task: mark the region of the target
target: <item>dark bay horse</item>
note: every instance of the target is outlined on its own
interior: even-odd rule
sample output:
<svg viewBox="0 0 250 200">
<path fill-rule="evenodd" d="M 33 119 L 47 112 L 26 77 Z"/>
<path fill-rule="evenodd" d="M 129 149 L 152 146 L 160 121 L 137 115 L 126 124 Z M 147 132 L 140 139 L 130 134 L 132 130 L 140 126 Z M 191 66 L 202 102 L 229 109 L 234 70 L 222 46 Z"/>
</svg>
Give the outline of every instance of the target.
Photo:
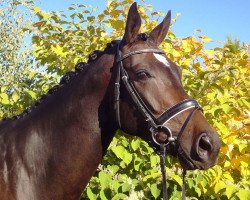
<svg viewBox="0 0 250 200">
<path fill-rule="evenodd" d="M 169 12 L 162 22 L 148 34 L 139 34 L 141 19 L 137 10 L 137 6 L 134 2 L 129 11 L 123 40 L 110 43 L 103 52 L 94 52 L 90 57 L 88 64 L 78 65 L 70 80 L 65 76 L 60 87 L 50 90 L 47 97 L 29 111 L 14 119 L 8 119 L 0 122 L 0 200 L 47 200 L 78 199 L 97 168 L 116 131 L 119 127 L 124 131 L 130 134 L 135 134 L 147 141 L 154 147 L 158 148 L 158 144 L 166 144 L 168 153 L 178 156 L 182 166 L 186 169 L 205 169 L 212 166 L 216 163 L 220 146 L 218 135 L 209 125 L 196 101 L 188 97 L 181 84 L 181 70 L 165 56 L 164 52 L 157 47 L 163 41 L 169 29 L 171 17 Z"/>
</svg>

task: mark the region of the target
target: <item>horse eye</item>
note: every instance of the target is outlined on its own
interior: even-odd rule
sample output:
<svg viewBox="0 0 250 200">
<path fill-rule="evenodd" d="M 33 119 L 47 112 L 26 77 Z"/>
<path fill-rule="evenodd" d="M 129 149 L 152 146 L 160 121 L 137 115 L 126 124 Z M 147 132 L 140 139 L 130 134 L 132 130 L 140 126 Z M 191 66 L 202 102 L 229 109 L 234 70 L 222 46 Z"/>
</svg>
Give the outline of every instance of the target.
<svg viewBox="0 0 250 200">
<path fill-rule="evenodd" d="M 138 78 L 139 79 L 143 80 L 151 77 L 151 76 L 148 72 L 143 70 L 144 71 L 138 71 L 136 74 Z"/>
</svg>

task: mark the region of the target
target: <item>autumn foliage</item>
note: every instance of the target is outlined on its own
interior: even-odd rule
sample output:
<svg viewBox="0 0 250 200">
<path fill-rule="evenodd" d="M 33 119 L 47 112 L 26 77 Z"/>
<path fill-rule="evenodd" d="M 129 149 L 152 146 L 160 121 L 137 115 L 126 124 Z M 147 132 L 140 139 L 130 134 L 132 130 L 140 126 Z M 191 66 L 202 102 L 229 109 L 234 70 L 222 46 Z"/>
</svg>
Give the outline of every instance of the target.
<svg viewBox="0 0 250 200">
<path fill-rule="evenodd" d="M 170 31 L 162 46 L 169 58 L 179 65 L 182 69 L 184 87 L 191 97 L 195 98 L 203 108 L 206 117 L 220 135 L 222 145 L 218 165 L 205 171 L 188 171 L 186 181 L 188 199 L 238 199 L 245 200 L 250 199 L 250 171 L 249 167 L 250 159 L 250 123 L 249 118 L 250 98 L 249 94 L 250 82 L 250 75 L 249 44 L 242 44 L 229 38 L 227 42 L 223 45 L 216 43 L 202 32 L 198 32 L 194 35 L 180 38 Z M 99 11 L 94 8 L 83 5 L 72 5 L 67 12 L 46 12 L 33 5 L 28 8 L 37 17 L 36 21 L 21 28 L 24 32 L 32 34 L 33 55 L 37 66 L 44 66 L 42 70 L 37 67 L 30 70 L 24 70 L 25 79 L 17 79 L 19 86 L 14 89 L 10 83 L 4 84 L 0 78 L 0 117 L 10 116 L 23 111 L 27 107 L 31 105 L 42 93 L 46 93 L 48 89 L 57 83 L 59 77 L 66 72 L 74 69 L 75 64 L 81 61 L 86 61 L 91 52 L 98 49 L 103 50 L 107 43 L 123 35 L 126 15 L 132 0 L 118 1 L 109 0 L 105 10 Z M 160 199 L 161 187 L 161 177 L 158 157 L 148 145 L 140 139 L 128 136 L 118 131 L 95 175 L 82 195 L 83 199 L 141 199 Z M 181 168 L 176 159 L 169 156 L 166 159 L 166 167 L 168 179 L 168 189 L 171 199 L 179 199 L 181 194 Z M 150 31 L 157 24 L 157 20 L 162 17 L 163 13 L 154 11 L 152 5 L 148 5 L 143 1 L 139 7 L 139 11 L 143 20 L 142 32 Z M 215 48 L 207 49 L 205 44 L 214 43 Z M 0 69 L 0 76 L 7 78 L 6 74 Z"/>
</svg>

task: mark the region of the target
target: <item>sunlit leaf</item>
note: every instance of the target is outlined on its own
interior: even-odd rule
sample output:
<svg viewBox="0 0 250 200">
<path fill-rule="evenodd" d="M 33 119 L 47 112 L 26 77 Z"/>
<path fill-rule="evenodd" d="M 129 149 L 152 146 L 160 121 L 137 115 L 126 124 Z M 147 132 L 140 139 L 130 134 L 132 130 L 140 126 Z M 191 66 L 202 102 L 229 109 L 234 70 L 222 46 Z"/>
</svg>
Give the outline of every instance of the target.
<svg viewBox="0 0 250 200">
<path fill-rule="evenodd" d="M 150 188 L 151 192 L 151 193 L 156 200 L 157 198 L 160 194 L 161 192 L 159 188 L 158 189 L 157 184 L 153 183 Z"/>
</svg>

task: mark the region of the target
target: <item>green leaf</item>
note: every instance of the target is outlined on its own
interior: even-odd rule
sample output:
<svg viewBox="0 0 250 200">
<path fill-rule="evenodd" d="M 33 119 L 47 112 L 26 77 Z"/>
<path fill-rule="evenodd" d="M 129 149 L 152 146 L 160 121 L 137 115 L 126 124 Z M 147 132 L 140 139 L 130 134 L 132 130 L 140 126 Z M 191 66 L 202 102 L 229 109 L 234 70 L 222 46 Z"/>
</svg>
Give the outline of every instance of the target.
<svg viewBox="0 0 250 200">
<path fill-rule="evenodd" d="M 140 140 L 138 139 L 133 139 L 131 143 L 131 146 L 134 151 L 136 151 L 140 146 Z"/>
<path fill-rule="evenodd" d="M 226 187 L 226 191 L 225 192 L 228 199 L 230 199 L 231 198 L 233 193 L 237 191 L 236 187 L 234 186 L 229 185 Z"/>
<path fill-rule="evenodd" d="M 159 195 L 160 195 L 161 191 L 162 190 L 158 189 L 157 184 L 155 184 L 155 183 L 150 186 L 151 193 L 156 200 Z"/>
<path fill-rule="evenodd" d="M 27 93 L 33 98 L 31 99 L 36 99 L 36 93 L 30 90 L 27 91 Z"/>
<path fill-rule="evenodd" d="M 109 165 L 106 167 L 114 173 L 114 174 L 118 172 L 119 168 L 119 166 L 115 165 Z"/>
<path fill-rule="evenodd" d="M 195 191 L 200 198 L 201 195 L 201 189 L 199 187 L 195 187 Z"/>
<path fill-rule="evenodd" d="M 117 146 L 112 148 L 112 150 L 114 153 L 118 158 L 123 159 L 124 155 L 124 152 L 126 155 L 126 149 L 122 146 L 118 146 L 120 145 Z"/>
<path fill-rule="evenodd" d="M 122 192 L 126 192 L 130 190 L 131 189 L 131 185 L 127 183 L 123 183 L 122 186 Z"/>
<path fill-rule="evenodd" d="M 237 194 L 237 196 L 238 196 L 240 200 L 250 200 L 250 191 L 248 190 L 244 190 L 240 189 Z"/>
<path fill-rule="evenodd" d="M 37 74 L 35 73 L 37 72 L 33 71 L 29 73 L 29 79 L 31 79 Z"/>
<path fill-rule="evenodd" d="M 112 150 L 118 158 L 122 159 L 127 166 L 132 160 L 132 156 L 131 153 L 130 153 L 122 146 L 119 146 L 112 148 Z"/>
<path fill-rule="evenodd" d="M 182 181 L 181 177 L 175 174 L 174 174 L 170 176 L 172 177 L 171 178 L 177 182 L 181 187 L 182 185 Z"/>
<path fill-rule="evenodd" d="M 150 154 L 150 164 L 152 168 L 157 166 L 159 162 L 158 157 L 158 156 L 152 154 L 151 156 Z"/>
<path fill-rule="evenodd" d="M 110 185 L 109 184 L 112 180 L 112 179 L 111 175 L 106 173 L 102 171 L 99 172 L 99 177 L 100 183 L 102 188 L 106 188 Z"/>
<path fill-rule="evenodd" d="M 226 188 L 226 185 L 223 181 L 219 180 L 215 185 L 214 190 L 217 195 L 222 189 Z"/>
<path fill-rule="evenodd" d="M 128 198 L 128 196 L 122 193 L 119 193 L 115 195 L 111 200 L 123 200 Z"/>
<path fill-rule="evenodd" d="M 143 162 L 142 159 L 141 159 L 138 157 L 137 156 L 134 160 L 134 169 L 138 171 L 139 171 L 140 167 Z"/>
<path fill-rule="evenodd" d="M 162 176 L 160 175 L 159 171 L 156 172 L 151 172 L 150 174 L 143 177 L 143 182 L 147 182 L 149 179 L 155 179 Z"/>
<path fill-rule="evenodd" d="M 192 188 L 194 187 L 194 183 L 193 179 L 188 178 L 187 181 L 189 187 Z"/>
<path fill-rule="evenodd" d="M 108 199 L 105 194 L 104 190 L 102 189 L 100 192 L 100 196 L 101 200 L 108 200 Z"/>
<path fill-rule="evenodd" d="M 123 161 L 126 163 L 124 164 L 128 164 L 127 165 L 131 163 L 133 157 L 132 156 L 130 153 L 126 153 L 128 154 L 124 154 Z"/>
<path fill-rule="evenodd" d="M 123 138 L 121 141 L 121 142 L 124 148 L 125 146 L 126 150 L 129 145 L 129 142 L 127 138 Z"/>
<path fill-rule="evenodd" d="M 246 99 L 242 98 L 240 99 L 243 104 L 249 109 L 250 109 L 250 101 Z"/>
<path fill-rule="evenodd" d="M 87 190 L 87 195 L 90 200 L 96 200 L 97 199 L 97 195 L 95 195 L 92 191 L 90 187 L 88 187 Z"/>
</svg>

